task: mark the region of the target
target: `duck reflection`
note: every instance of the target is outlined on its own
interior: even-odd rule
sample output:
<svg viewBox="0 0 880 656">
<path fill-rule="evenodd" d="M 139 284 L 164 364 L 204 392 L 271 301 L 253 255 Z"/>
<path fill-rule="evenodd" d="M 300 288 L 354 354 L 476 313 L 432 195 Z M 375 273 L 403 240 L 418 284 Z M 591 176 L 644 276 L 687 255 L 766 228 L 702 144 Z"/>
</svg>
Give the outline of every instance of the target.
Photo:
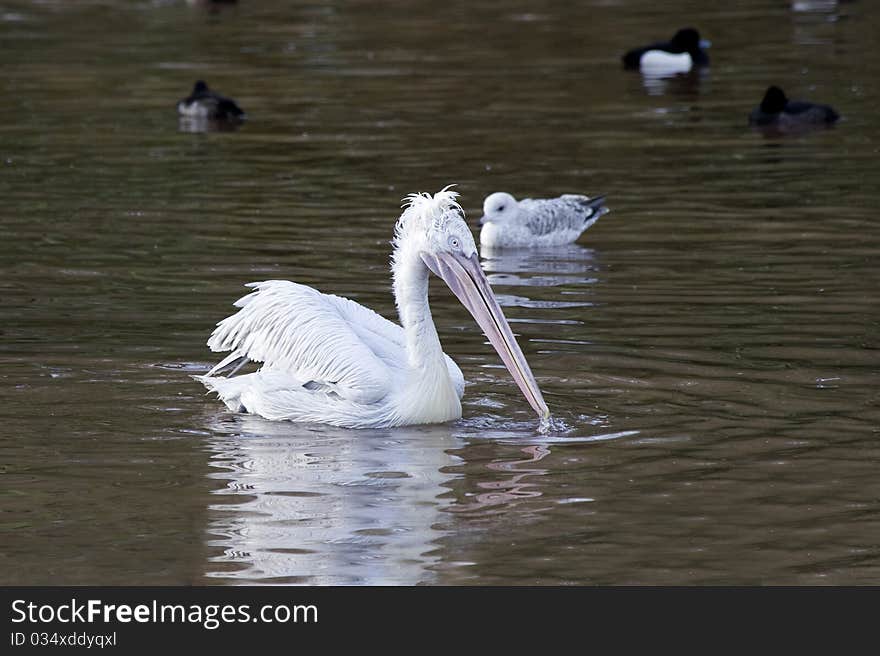
<svg viewBox="0 0 880 656">
<path fill-rule="evenodd" d="M 845 7 L 841 7 L 839 2 L 824 0 L 802 0 L 791 3 L 792 35 L 791 42 L 795 45 L 818 46 L 830 50 L 834 48 L 840 38 L 840 33 L 836 23 L 848 16 Z"/>
<path fill-rule="evenodd" d="M 185 133 L 227 132 L 232 132 L 237 130 L 243 125 L 243 121 L 236 119 L 220 118 L 222 119 L 213 119 L 202 116 L 178 116 L 178 131 Z"/>
<path fill-rule="evenodd" d="M 670 96 L 692 100 L 698 98 L 703 90 L 702 88 L 709 78 L 709 69 L 701 68 L 692 70 L 686 73 L 656 74 L 642 72 L 641 76 L 643 89 L 650 96 Z"/>
</svg>

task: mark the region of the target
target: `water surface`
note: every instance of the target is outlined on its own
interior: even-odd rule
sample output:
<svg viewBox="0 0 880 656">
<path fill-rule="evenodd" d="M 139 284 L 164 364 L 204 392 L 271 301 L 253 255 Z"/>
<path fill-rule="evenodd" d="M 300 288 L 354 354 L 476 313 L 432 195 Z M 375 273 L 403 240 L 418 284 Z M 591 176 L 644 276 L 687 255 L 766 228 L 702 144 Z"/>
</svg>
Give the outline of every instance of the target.
<svg viewBox="0 0 880 656">
<path fill-rule="evenodd" d="M 720 10 L 686 0 L 660 4 L 632 0 L 540 8 L 525 2 L 297 4 L 241 0 L 235 8 L 214 13 L 172 1 L 10 1 L 0 11 L 4 56 L 0 134 L 0 293 L 0 408 L 0 583 L 16 584 L 863 584 L 880 582 L 880 398 L 879 222 L 876 18 L 867 4 L 747 2 Z M 353 298 L 393 319 L 388 244 L 403 195 L 456 182 L 474 230 L 484 196 L 501 189 L 519 196 L 605 193 L 611 210 L 576 245 L 551 251 L 484 252 L 484 266 L 557 419 L 553 431 L 539 434 L 533 414 L 469 315 L 439 283 L 432 284 L 432 308 L 445 349 L 459 362 L 468 381 L 462 421 L 447 425 L 364 432 L 286 424 L 230 414 L 190 378 L 216 361 L 203 343 L 250 281 L 283 277 Z M 670 80 L 646 80 L 620 70 L 618 56 L 628 47 L 670 36 L 685 21 L 713 41 L 709 72 Z M 779 140 L 749 130 L 745 118 L 771 82 L 795 96 L 833 104 L 845 118 L 833 129 Z M 173 105 L 200 78 L 238 101 L 250 117 L 238 130 L 192 134 L 178 125 Z"/>
</svg>

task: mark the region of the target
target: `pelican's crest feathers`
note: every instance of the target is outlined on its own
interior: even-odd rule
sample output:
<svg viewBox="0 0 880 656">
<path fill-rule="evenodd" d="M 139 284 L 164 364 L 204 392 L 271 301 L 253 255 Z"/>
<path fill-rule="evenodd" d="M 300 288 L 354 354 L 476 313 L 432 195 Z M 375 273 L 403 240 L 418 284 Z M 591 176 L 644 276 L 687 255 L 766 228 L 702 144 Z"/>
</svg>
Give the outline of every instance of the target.
<svg viewBox="0 0 880 656">
<path fill-rule="evenodd" d="M 401 246 L 409 233 L 417 231 L 426 232 L 429 226 L 436 230 L 442 229 L 447 217 L 451 214 L 463 217 L 464 212 L 457 200 L 459 193 L 451 190 L 452 185 L 448 185 L 434 195 L 426 192 L 409 194 L 404 198 L 401 206 L 404 210 L 396 224 L 392 243 L 395 249 Z"/>
</svg>

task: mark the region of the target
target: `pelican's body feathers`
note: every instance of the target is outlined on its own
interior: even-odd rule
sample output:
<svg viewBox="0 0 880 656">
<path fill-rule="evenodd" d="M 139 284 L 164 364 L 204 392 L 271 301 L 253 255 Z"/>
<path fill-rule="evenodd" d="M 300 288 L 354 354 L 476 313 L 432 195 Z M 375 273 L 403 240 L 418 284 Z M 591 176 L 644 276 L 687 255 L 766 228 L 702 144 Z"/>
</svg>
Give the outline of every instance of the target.
<svg viewBox="0 0 880 656">
<path fill-rule="evenodd" d="M 384 411 L 391 403 L 385 403 L 406 377 L 405 337 L 403 328 L 369 309 L 347 298 L 322 293 L 307 286 L 280 279 L 247 284 L 255 290 L 235 303 L 241 310 L 219 323 L 208 342 L 211 351 L 230 351 L 230 355 L 199 380 L 218 394 L 231 410 L 252 412 L 267 418 L 330 423 L 346 426 L 398 425 L 405 417 Z M 464 392 L 464 378 L 455 361 L 443 354 L 456 403 L 443 399 L 453 415 Z M 229 363 L 241 358 L 263 364 L 258 372 L 230 377 L 214 376 Z M 325 410 L 332 405 L 339 422 L 328 422 Z"/>
</svg>

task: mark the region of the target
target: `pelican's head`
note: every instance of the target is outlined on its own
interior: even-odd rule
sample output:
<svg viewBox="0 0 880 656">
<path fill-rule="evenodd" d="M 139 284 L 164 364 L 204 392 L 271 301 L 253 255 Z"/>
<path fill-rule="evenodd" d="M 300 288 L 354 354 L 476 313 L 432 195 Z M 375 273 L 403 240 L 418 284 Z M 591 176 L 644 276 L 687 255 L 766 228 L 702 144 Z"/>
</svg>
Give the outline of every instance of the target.
<svg viewBox="0 0 880 656">
<path fill-rule="evenodd" d="M 516 217 L 518 210 L 518 202 L 513 196 L 505 192 L 495 192 L 486 197 L 483 206 L 483 216 L 480 220 L 480 224 L 490 223 L 488 222 L 502 223 L 511 220 Z"/>
<path fill-rule="evenodd" d="M 447 187 L 432 196 L 428 193 L 412 194 L 404 198 L 404 211 L 397 223 L 394 242 L 395 248 L 416 249 L 420 252 L 438 253 L 444 251 L 458 251 L 469 257 L 478 252 L 472 235 L 464 219 L 464 213 L 456 199 L 459 194 Z"/>
<path fill-rule="evenodd" d="M 412 194 L 405 199 L 405 209 L 397 224 L 394 241 L 395 251 L 394 259 L 395 277 L 399 275 L 403 260 L 402 251 L 406 250 L 414 254 L 436 275 L 442 279 L 475 319 L 501 358 L 529 403 L 539 416 L 546 419 L 550 414 L 537 383 L 482 270 L 475 242 L 465 221 L 462 209 L 456 200 L 458 194 L 447 187 L 436 194 Z"/>
</svg>

